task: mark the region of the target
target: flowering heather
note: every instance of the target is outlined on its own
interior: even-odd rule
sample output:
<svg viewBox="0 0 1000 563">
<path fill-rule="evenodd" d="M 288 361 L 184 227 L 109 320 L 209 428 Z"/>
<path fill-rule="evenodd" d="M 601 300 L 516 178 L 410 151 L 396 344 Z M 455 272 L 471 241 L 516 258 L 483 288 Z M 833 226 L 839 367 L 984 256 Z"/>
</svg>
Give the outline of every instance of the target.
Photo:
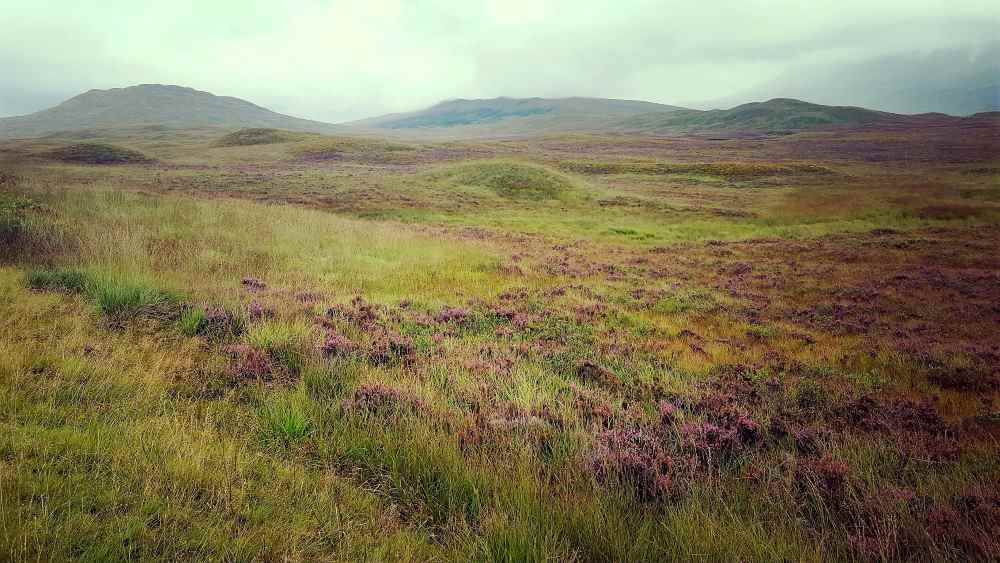
<svg viewBox="0 0 1000 563">
<path fill-rule="evenodd" d="M 706 421 L 694 421 L 686 423 L 680 428 L 681 441 L 696 453 L 704 460 L 715 460 L 720 455 L 731 455 L 756 445 L 763 440 L 763 431 L 760 425 L 747 414 L 739 411 L 733 411 L 724 416 L 715 418 L 714 422 Z"/>
<path fill-rule="evenodd" d="M 343 318 L 358 326 L 367 330 L 371 330 L 378 326 L 380 322 L 380 307 L 375 304 L 369 303 L 360 296 L 355 296 L 348 305 L 338 304 L 331 307 L 327 310 L 327 316 L 334 318 Z"/>
<path fill-rule="evenodd" d="M 831 456 L 827 455 L 820 458 L 805 458 L 800 460 L 798 475 L 800 479 L 813 483 L 826 498 L 838 498 L 842 494 L 850 476 L 850 469 L 846 463 Z"/>
<path fill-rule="evenodd" d="M 379 365 L 386 365 L 396 362 L 407 364 L 413 363 L 416 358 L 416 348 L 410 338 L 386 329 L 382 329 L 374 333 L 366 353 L 367 358 L 371 363 Z"/>
<path fill-rule="evenodd" d="M 303 290 L 295 293 L 294 295 L 295 299 L 301 303 L 306 304 L 310 304 L 318 302 L 322 299 L 322 295 L 318 292 L 307 290 Z"/>
<path fill-rule="evenodd" d="M 212 334 L 219 334 L 232 333 L 236 332 L 238 328 L 236 319 L 227 311 L 220 307 L 215 307 L 209 306 L 204 309 L 204 315 L 205 331 Z"/>
<path fill-rule="evenodd" d="M 274 316 L 274 310 L 267 306 L 263 305 L 255 299 L 249 303 L 247 310 L 248 316 L 251 321 L 255 321 L 273 318 Z"/>
<path fill-rule="evenodd" d="M 592 322 L 603 314 L 606 308 L 602 303 L 588 303 L 590 304 L 581 305 L 575 308 L 574 313 L 575 311 L 576 320 L 581 323 Z"/>
<path fill-rule="evenodd" d="M 574 386 L 574 397 L 573 402 L 574 408 L 586 422 L 591 423 L 595 422 L 605 426 L 611 420 L 613 412 L 612 406 L 598 397 L 591 391 Z"/>
<path fill-rule="evenodd" d="M 615 388 L 620 386 L 621 382 L 617 375 L 605 368 L 591 361 L 588 360 L 583 362 L 577 367 L 576 374 L 582 380 L 597 384 L 606 387 Z"/>
<path fill-rule="evenodd" d="M 320 347 L 321 352 L 325 357 L 342 356 L 349 356 L 355 353 L 359 347 L 356 344 L 344 336 L 332 330 L 328 330 Z"/>
<path fill-rule="evenodd" d="M 518 302 L 526 300 L 529 295 L 529 289 L 522 287 L 507 290 L 501 293 L 498 297 L 500 301 L 507 302 Z"/>
<path fill-rule="evenodd" d="M 792 430 L 791 434 L 793 438 L 796 449 L 800 454 L 807 455 L 816 455 L 819 451 L 818 435 L 816 431 L 807 427 L 800 427 Z"/>
<path fill-rule="evenodd" d="M 445 306 L 435 317 L 435 320 L 440 323 L 447 323 L 451 322 L 460 323 L 464 322 L 469 318 L 470 314 L 468 309 Z"/>
<path fill-rule="evenodd" d="M 252 291 L 260 291 L 266 289 L 267 287 L 266 283 L 259 279 L 252 277 L 243 277 L 241 281 L 242 286 L 246 289 Z"/>
<path fill-rule="evenodd" d="M 379 382 L 362 384 L 355 391 L 351 397 L 344 402 L 344 408 L 349 411 L 373 414 L 390 414 L 396 412 L 420 412 L 425 410 L 425 405 L 423 401 L 408 391 L 390 387 Z"/>
<path fill-rule="evenodd" d="M 671 424 L 676 421 L 679 410 L 673 403 L 665 400 L 661 400 L 658 405 L 658 412 L 661 424 Z"/>
<path fill-rule="evenodd" d="M 663 499 L 674 495 L 677 491 L 673 472 L 675 461 L 664 449 L 661 436 L 649 430 L 631 425 L 605 430 L 599 434 L 593 451 L 590 456 L 590 466 L 599 480 L 605 482 L 623 481 L 631 485 L 639 498 L 644 500 Z"/>
<path fill-rule="evenodd" d="M 231 376 L 237 381 L 252 380 L 267 381 L 271 379 L 276 370 L 274 362 L 270 355 L 265 351 L 250 345 L 242 344 L 233 344 L 225 347 L 224 352 L 231 358 L 227 368 Z"/>
</svg>

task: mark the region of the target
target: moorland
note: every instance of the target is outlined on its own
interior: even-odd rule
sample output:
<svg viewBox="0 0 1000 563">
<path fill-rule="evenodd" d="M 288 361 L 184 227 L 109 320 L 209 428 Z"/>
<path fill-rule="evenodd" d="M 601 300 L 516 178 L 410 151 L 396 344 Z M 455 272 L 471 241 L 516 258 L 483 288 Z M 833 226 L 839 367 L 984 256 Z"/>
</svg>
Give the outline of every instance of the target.
<svg viewBox="0 0 1000 563">
<path fill-rule="evenodd" d="M 0 140 L 0 556 L 16 560 L 682 560 L 988 560 L 1000 557 L 1000 340 L 1000 117 L 986 114 L 964 119 L 928 115 L 917 124 L 889 119 L 774 134 L 739 135 L 606 131 L 450 138 L 254 128 L 133 126 Z"/>
</svg>

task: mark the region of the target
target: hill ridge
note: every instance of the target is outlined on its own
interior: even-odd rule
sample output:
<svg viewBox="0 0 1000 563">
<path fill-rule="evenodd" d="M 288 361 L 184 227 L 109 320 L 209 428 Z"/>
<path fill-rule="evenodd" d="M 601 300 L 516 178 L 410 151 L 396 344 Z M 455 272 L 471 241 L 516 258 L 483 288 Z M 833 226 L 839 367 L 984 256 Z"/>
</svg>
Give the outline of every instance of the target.
<svg viewBox="0 0 1000 563">
<path fill-rule="evenodd" d="M 47 109 L 23 116 L 0 118 L 0 137 L 24 136 L 29 137 L 79 130 L 127 128 L 154 124 L 176 128 L 212 127 L 233 128 L 264 127 L 290 130 L 329 133 L 339 130 L 335 125 L 282 114 L 237 97 L 216 95 L 210 92 L 180 85 L 148 83 L 118 88 L 88 90 Z"/>
</svg>

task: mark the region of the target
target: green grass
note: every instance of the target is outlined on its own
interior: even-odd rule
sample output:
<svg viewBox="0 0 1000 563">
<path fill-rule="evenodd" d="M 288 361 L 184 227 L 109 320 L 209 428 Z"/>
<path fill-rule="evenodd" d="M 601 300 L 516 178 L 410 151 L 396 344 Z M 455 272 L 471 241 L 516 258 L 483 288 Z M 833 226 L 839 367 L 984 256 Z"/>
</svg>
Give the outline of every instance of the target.
<svg viewBox="0 0 1000 563">
<path fill-rule="evenodd" d="M 276 129 L 266 128 L 248 128 L 232 132 L 222 137 L 215 142 L 215 146 L 228 147 L 260 145 L 283 143 L 300 140 L 308 139 L 311 135 Z"/>
<path fill-rule="evenodd" d="M 41 270 L 33 270 L 28 273 L 26 277 L 26 285 L 32 289 L 54 291 L 62 291 L 74 293 L 81 293 L 86 287 L 88 278 L 83 272 L 72 270 L 57 270 L 43 269 Z"/>
<path fill-rule="evenodd" d="M 290 397 L 283 398 L 277 397 L 260 408 L 259 413 L 259 418 L 262 436 L 266 441 L 274 441 L 287 446 L 300 441 L 308 436 L 313 430 L 313 424 L 301 403 Z"/>
<path fill-rule="evenodd" d="M 560 199 L 574 195 L 575 188 L 573 182 L 559 172 L 543 167 L 526 163 L 507 161 L 484 161 L 467 163 L 445 168 L 435 171 L 434 175 L 448 183 L 459 186 L 467 186 L 477 188 L 485 188 L 502 197 L 517 200 L 545 200 Z"/>
<path fill-rule="evenodd" d="M 984 246 L 995 238 L 992 210 L 967 218 L 921 219 L 900 209 L 952 201 L 933 184 L 917 204 L 903 203 L 891 182 L 838 184 L 845 179 L 769 162 L 739 174 L 815 182 L 747 191 L 678 179 L 676 173 L 557 171 L 566 151 L 527 162 L 519 140 L 472 146 L 484 154 L 506 143 L 520 155 L 429 165 L 421 146 L 374 140 L 327 139 L 213 149 L 198 160 L 215 137 L 201 136 L 157 149 L 208 168 L 181 170 L 50 165 L 18 171 L 20 185 L 3 193 L 18 233 L 26 220 L 49 251 L 33 254 L 35 235 L 11 237 L 16 249 L 0 263 L 0 560 L 360 560 L 445 561 L 860 560 L 855 534 L 876 535 L 898 550 L 885 558 L 976 559 L 969 546 L 925 534 L 929 509 L 958 502 L 975 485 L 992 484 L 1000 474 L 994 444 L 969 438 L 958 458 L 940 462 L 900 451 L 915 440 L 845 427 L 835 415 L 857 393 L 885 400 L 935 397 L 934 408 L 971 426 L 988 419 L 987 394 L 934 387 L 925 375 L 936 369 L 981 369 L 971 358 L 915 361 L 894 336 L 831 334 L 799 314 L 816 304 L 845 301 L 876 272 L 886 280 L 948 265 L 939 278 L 968 315 L 941 333 L 942 344 L 974 342 L 992 260 Z M 634 474 L 599 477 L 592 463 L 601 436 L 633 424 L 664 431 L 677 496 L 653 500 L 637 495 Z M 706 467 L 689 465 L 684 425 L 739 415 L 761 424 L 762 443 L 733 454 L 713 450 Z M 814 459 L 793 432 L 815 428 L 817 449 L 849 467 L 843 495 L 830 497 L 820 476 L 801 472 Z M 406 361 L 373 361 L 366 348 L 387 335 L 411 338 L 416 353 Z M 881 312 L 883 322 L 932 324 L 950 319 L 925 316 L 937 303 L 926 299 Z M 263 353 L 280 377 L 237 378 L 233 349 Z M 281 163 L 256 187 L 230 165 L 259 160 Z M 324 356 L 318 346 L 333 334 L 358 347 L 351 354 Z M 360 295 L 372 316 L 334 313 Z M 607 380 L 580 372 L 585 360 L 615 374 Z M 467 311 L 451 321 L 435 320 L 445 305 Z M 107 323 L 94 309 L 113 319 L 155 318 L 169 322 Z M 360 389 L 377 390 L 374 408 L 356 400 Z M 894 502 L 883 492 L 906 489 L 917 500 Z M 246 313 L 253 300 L 271 312 L 260 319 Z M 864 231 L 888 225 L 899 233 L 869 237 Z M 988 521 L 963 522 L 974 533 L 990 530 Z M 243 287 L 246 275 L 265 281 L 262 290 Z M 663 421 L 664 402 L 677 407 L 676 419 Z M 729 273 L 755 256 L 742 279 Z M 742 216 L 711 213 L 715 209 L 752 211 Z M 460 144 L 434 146 L 441 151 L 470 149 Z M 704 244 L 704 239 L 759 241 Z M 712 411 L 714 400 L 734 410 Z"/>
<path fill-rule="evenodd" d="M 182 312 L 178 321 L 179 326 L 182 333 L 187 336 L 195 336 L 202 333 L 206 327 L 206 319 L 204 310 L 197 308 L 187 308 Z"/>
<path fill-rule="evenodd" d="M 301 322 L 294 323 L 278 321 L 264 321 L 249 326 L 244 336 L 244 342 L 266 351 L 276 361 L 291 373 L 298 373 L 304 367 L 311 341 L 309 327 Z"/>
<path fill-rule="evenodd" d="M 95 276 L 86 282 L 86 294 L 100 313 L 110 318 L 123 319 L 141 317 L 170 318 L 178 313 L 177 306 L 180 300 L 176 294 L 163 291 L 139 277 L 114 274 Z"/>
</svg>

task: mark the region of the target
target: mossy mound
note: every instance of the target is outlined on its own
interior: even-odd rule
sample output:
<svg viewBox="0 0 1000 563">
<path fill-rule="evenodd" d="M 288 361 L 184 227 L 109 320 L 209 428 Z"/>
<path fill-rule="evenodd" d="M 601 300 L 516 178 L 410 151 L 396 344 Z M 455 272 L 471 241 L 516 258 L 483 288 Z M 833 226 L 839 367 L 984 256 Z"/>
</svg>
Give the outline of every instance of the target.
<svg viewBox="0 0 1000 563">
<path fill-rule="evenodd" d="M 313 142 L 305 143 L 294 151 L 297 156 L 305 160 L 314 161 L 353 161 L 365 163 L 378 163 L 391 164 L 411 162 L 413 155 L 418 147 L 413 145 L 379 139 L 343 137 L 320 137 Z"/>
<path fill-rule="evenodd" d="M 283 130 L 270 128 L 246 128 L 228 134 L 219 139 L 215 143 L 216 146 L 224 147 L 257 145 L 276 144 L 300 140 L 306 136 L 304 134 L 291 132 Z"/>
<path fill-rule="evenodd" d="M 448 168 L 437 172 L 443 179 L 457 185 L 487 188 L 504 198 L 537 200 L 562 198 L 575 190 L 574 184 L 566 177 L 560 173 L 539 165 L 502 161 L 471 162 Z"/>
<path fill-rule="evenodd" d="M 134 150 L 113 145 L 97 143 L 80 143 L 59 148 L 45 153 L 46 158 L 67 162 L 87 164 L 123 164 L 146 163 L 154 161 L 142 153 Z"/>
</svg>

